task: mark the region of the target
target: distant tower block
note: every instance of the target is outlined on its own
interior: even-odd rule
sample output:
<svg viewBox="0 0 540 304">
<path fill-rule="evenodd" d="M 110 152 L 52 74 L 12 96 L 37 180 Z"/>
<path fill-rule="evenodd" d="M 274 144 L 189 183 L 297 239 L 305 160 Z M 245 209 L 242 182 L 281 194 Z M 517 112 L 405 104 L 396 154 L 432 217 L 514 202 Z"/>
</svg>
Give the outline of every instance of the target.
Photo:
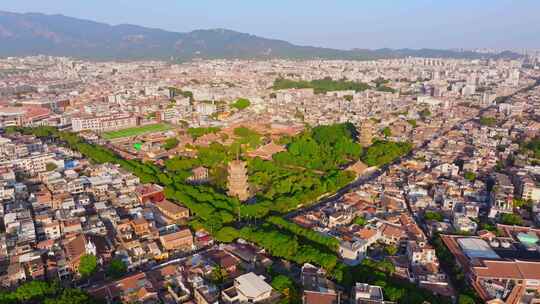
<svg viewBox="0 0 540 304">
<path fill-rule="evenodd" d="M 246 163 L 239 160 L 235 160 L 228 163 L 228 195 L 230 196 L 237 197 L 241 201 L 246 201 L 249 197 L 249 191 L 248 176 L 247 172 Z"/>
<path fill-rule="evenodd" d="M 372 143 L 374 126 L 372 122 L 370 120 L 366 120 L 362 122 L 360 126 L 359 139 L 360 144 L 364 147 L 370 146 Z"/>
</svg>

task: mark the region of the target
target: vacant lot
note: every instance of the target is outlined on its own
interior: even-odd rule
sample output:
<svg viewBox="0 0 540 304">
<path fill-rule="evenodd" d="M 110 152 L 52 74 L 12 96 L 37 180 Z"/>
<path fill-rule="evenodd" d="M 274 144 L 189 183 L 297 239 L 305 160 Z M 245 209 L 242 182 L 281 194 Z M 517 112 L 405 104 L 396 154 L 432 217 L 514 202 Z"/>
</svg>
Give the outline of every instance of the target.
<svg viewBox="0 0 540 304">
<path fill-rule="evenodd" d="M 129 128 L 115 131 L 107 132 L 103 133 L 103 137 L 106 139 L 113 139 L 118 138 L 135 136 L 147 133 L 155 132 L 159 132 L 169 130 L 172 128 L 169 124 L 160 123 L 158 124 L 154 124 L 137 127 Z"/>
</svg>

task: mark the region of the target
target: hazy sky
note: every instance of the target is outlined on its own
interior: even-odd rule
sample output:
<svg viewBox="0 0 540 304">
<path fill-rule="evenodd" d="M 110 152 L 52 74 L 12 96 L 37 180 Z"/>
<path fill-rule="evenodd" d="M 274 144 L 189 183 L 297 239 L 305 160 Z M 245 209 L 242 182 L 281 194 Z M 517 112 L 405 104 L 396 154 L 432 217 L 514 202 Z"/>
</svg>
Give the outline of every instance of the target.
<svg viewBox="0 0 540 304">
<path fill-rule="evenodd" d="M 297 44 L 342 48 L 423 48 L 472 48 L 479 47 L 502 48 L 540 48 L 540 0 L 0 0 L 0 10 L 19 12 L 36 12 L 66 15 L 114 24 L 127 23 L 178 31 L 189 31 L 194 29 L 225 28 L 272 38 L 284 39 Z"/>
</svg>

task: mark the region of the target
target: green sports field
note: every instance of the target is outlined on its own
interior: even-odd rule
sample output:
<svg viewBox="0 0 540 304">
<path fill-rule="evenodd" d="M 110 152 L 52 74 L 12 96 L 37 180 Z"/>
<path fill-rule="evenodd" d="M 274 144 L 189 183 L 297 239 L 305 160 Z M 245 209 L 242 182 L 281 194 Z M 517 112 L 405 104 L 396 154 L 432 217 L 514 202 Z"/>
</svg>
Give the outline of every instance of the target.
<svg viewBox="0 0 540 304">
<path fill-rule="evenodd" d="M 147 133 L 156 132 L 166 131 L 172 129 L 170 125 L 163 123 L 157 123 L 159 124 L 154 124 L 137 127 L 130 128 L 107 132 L 103 133 L 103 138 L 108 139 L 114 139 L 118 138 L 136 136 Z"/>
</svg>

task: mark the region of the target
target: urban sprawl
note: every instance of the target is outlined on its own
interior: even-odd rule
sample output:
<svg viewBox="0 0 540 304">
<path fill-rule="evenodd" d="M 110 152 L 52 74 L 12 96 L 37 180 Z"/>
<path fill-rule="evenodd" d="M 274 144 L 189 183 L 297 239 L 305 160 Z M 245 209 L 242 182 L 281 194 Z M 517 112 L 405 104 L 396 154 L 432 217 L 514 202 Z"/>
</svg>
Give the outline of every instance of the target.
<svg viewBox="0 0 540 304">
<path fill-rule="evenodd" d="M 0 302 L 5 303 L 253 303 L 540 303 L 540 59 L 529 55 L 521 60 L 413 58 L 368 61 L 196 60 L 184 63 L 153 61 L 125 62 L 95 62 L 57 57 L 0 58 L 0 231 Z"/>
</svg>

